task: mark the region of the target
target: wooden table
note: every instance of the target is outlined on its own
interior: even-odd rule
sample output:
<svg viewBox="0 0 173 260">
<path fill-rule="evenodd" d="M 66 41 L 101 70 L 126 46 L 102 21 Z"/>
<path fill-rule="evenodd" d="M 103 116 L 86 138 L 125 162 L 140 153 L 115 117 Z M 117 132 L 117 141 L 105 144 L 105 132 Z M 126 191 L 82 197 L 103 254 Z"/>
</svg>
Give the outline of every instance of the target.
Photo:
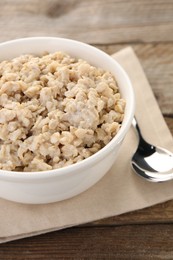
<svg viewBox="0 0 173 260">
<path fill-rule="evenodd" d="M 87 0 L 80 1 L 78 0 L 46 0 L 42 1 L 36 0 L 0 0 L 0 41 L 8 40 L 21 37 L 45 35 L 67 37 L 87 42 L 94 45 L 108 53 L 111 54 L 124 47 L 130 45 L 134 48 L 139 58 L 150 83 L 164 117 L 173 135 L 173 0 Z M 60 231 L 8 243 L 0 245 L 0 260 L 11 259 L 51 259 L 49 260 L 58 259 L 173 259 L 173 200 L 153 207 L 115 217 Z"/>
</svg>

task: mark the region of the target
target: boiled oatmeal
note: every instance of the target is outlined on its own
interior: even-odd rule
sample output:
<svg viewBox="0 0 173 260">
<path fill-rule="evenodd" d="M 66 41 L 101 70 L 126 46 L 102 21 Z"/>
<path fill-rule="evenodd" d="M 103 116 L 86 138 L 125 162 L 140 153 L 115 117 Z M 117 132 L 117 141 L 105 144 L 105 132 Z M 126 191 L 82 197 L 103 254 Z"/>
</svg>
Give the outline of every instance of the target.
<svg viewBox="0 0 173 260">
<path fill-rule="evenodd" d="M 8 61 L 2 61 L 0 64 L 0 169 L 16 171 L 39 171 L 55 169 L 76 163 L 90 156 L 98 151 L 102 148 L 115 136 L 119 129 L 123 119 L 125 107 L 125 101 L 121 98 L 116 81 L 111 73 L 102 69 L 94 67 L 83 60 L 70 57 L 69 55 L 61 52 L 56 52 L 52 54 L 46 54 L 40 57 L 31 55 L 23 55 Z"/>
</svg>

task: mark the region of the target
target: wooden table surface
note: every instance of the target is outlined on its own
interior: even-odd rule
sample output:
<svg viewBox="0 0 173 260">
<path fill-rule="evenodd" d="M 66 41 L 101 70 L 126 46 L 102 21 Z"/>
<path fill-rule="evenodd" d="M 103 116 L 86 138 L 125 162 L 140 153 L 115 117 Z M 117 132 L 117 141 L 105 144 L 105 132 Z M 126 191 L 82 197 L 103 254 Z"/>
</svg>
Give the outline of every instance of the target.
<svg viewBox="0 0 173 260">
<path fill-rule="evenodd" d="M 74 0 L 0 0 L 0 42 L 20 37 L 35 36 L 58 36 L 71 38 L 87 42 L 111 54 L 124 47 L 130 45 L 134 48 L 144 69 L 164 117 L 172 134 L 173 134 L 173 0 L 82 0 L 84 1 Z M 173 259 L 173 201 L 169 201 L 149 208 L 76 227 L 39 236 L 15 241 L 0 245 L 0 260 L 11 259 L 45 259 L 121 259 Z"/>
</svg>

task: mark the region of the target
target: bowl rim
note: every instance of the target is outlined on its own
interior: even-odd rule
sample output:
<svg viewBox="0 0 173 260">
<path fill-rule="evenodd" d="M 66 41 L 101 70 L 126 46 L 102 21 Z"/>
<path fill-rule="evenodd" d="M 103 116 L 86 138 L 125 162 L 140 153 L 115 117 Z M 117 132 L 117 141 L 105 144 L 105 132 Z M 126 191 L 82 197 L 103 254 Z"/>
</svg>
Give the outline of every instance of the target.
<svg viewBox="0 0 173 260">
<path fill-rule="evenodd" d="M 83 42 L 67 38 L 59 37 L 40 36 L 38 37 L 32 37 L 20 38 L 12 40 L 7 41 L 0 43 L 0 49 L 2 45 L 3 46 L 23 42 L 43 40 L 54 40 L 70 42 L 74 44 L 81 45 L 91 50 L 96 52 L 100 55 L 109 60 L 111 64 L 117 67 L 117 68 L 123 76 L 128 86 L 130 95 L 129 96 L 130 101 L 131 99 L 131 104 L 130 108 L 126 114 L 128 115 L 126 121 L 123 121 L 120 129 L 116 135 L 112 138 L 110 142 L 101 149 L 94 154 L 83 160 L 74 164 L 55 169 L 43 171 L 27 172 L 0 170 L 0 178 L 3 179 L 18 180 L 22 178 L 26 180 L 41 179 L 49 178 L 55 176 L 60 176 L 71 175 L 76 170 L 85 168 L 88 164 L 92 165 L 102 158 L 106 156 L 107 151 L 111 152 L 114 148 L 114 145 L 120 143 L 124 137 L 128 130 L 131 124 L 134 115 L 135 107 L 135 102 L 134 91 L 130 80 L 127 74 L 121 65 L 114 59 L 109 55 L 103 51 L 93 46 Z"/>
</svg>

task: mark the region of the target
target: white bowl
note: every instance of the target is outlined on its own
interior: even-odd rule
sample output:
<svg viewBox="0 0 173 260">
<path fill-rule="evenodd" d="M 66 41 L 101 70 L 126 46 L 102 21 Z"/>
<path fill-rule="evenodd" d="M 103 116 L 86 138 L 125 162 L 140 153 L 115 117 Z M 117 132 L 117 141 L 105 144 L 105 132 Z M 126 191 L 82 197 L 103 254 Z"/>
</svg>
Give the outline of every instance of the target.
<svg viewBox="0 0 173 260">
<path fill-rule="evenodd" d="M 125 116 L 123 121 L 122 126 L 116 136 L 103 148 L 95 154 L 84 160 L 75 164 L 63 168 L 40 172 L 16 172 L 0 170 L 0 197 L 16 202 L 36 204 L 55 202 L 67 199 L 79 194 L 92 186 L 100 180 L 112 166 L 116 159 L 119 149 L 126 134 L 130 127 L 134 113 L 134 95 L 130 80 L 125 72 L 119 64 L 115 60 L 105 53 L 89 45 L 76 41 L 68 39 L 49 37 L 35 37 L 31 38 L 18 39 L 0 44 L 0 60 L 11 59 L 20 55 L 29 53 L 36 54 L 41 54 L 45 51 L 51 52 L 60 51 L 66 52 L 72 56 L 86 60 L 93 65 L 111 71 L 117 80 L 122 97 L 126 100 Z"/>
</svg>

